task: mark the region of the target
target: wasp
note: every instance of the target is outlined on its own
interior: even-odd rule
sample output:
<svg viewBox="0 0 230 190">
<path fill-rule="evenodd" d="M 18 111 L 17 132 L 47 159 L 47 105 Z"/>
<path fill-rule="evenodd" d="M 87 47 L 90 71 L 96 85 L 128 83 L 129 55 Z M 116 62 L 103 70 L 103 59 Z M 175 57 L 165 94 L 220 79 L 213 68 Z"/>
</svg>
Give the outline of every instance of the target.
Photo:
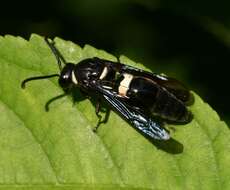
<svg viewBox="0 0 230 190">
<path fill-rule="evenodd" d="M 102 101 L 108 104 L 110 108 L 117 112 L 119 114 L 138 131 L 149 138 L 159 140 L 167 140 L 171 138 L 168 132 L 163 126 L 163 122 L 171 122 L 181 124 L 190 123 L 193 114 L 188 110 L 187 105 L 191 98 L 191 94 L 184 84 L 173 78 L 148 72 L 125 64 L 120 63 L 120 61 L 115 62 L 95 57 L 85 59 L 76 64 L 67 62 L 65 60 L 59 51 L 55 46 L 54 41 L 50 42 L 46 37 L 45 41 L 56 58 L 60 73 L 51 75 L 31 77 L 24 80 L 21 84 L 22 88 L 25 88 L 26 83 L 33 80 L 45 79 L 53 77 L 59 77 L 58 81 L 65 94 L 67 94 L 77 88 L 82 92 L 88 96 L 96 99 L 98 103 L 96 107 L 96 114 L 99 115 L 100 109 L 100 104 Z"/>
</svg>

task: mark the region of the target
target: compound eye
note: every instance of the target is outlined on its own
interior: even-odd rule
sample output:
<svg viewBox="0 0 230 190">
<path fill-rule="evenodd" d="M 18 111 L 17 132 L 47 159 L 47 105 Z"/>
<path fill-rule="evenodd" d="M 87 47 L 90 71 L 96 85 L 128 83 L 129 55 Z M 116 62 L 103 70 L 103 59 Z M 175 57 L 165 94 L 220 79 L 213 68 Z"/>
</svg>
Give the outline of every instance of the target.
<svg viewBox="0 0 230 190">
<path fill-rule="evenodd" d="M 63 89 L 64 87 L 64 89 L 69 87 L 71 83 L 71 77 L 68 75 L 62 75 L 59 79 L 59 84 Z"/>
</svg>

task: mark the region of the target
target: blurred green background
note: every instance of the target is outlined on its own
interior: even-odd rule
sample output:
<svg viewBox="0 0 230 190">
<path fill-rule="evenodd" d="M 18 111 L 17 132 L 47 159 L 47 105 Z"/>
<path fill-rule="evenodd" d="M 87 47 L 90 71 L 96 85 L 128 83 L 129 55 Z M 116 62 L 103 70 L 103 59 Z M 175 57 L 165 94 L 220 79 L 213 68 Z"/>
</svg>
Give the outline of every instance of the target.
<svg viewBox="0 0 230 190">
<path fill-rule="evenodd" d="M 124 54 L 136 62 L 140 62 L 149 67 L 154 71 L 160 73 L 164 73 L 179 79 L 196 92 L 217 111 L 226 122 L 230 125 L 230 117 L 229 112 L 230 102 L 229 100 L 230 94 L 228 82 L 230 53 L 230 34 L 229 30 L 230 24 L 230 1 L 212 1 L 205 0 L 201 1 L 195 0 L 185 1 L 173 0 L 169 1 L 165 0 L 77 0 L 49 1 L 42 0 L 38 1 L 13 1 L 1 2 L 0 21 L 1 35 L 9 34 L 22 36 L 28 39 L 31 33 L 35 33 L 47 36 L 51 38 L 58 36 L 66 40 L 70 40 L 80 45 L 89 44 L 97 48 L 103 49 L 113 54 L 117 55 Z"/>
</svg>

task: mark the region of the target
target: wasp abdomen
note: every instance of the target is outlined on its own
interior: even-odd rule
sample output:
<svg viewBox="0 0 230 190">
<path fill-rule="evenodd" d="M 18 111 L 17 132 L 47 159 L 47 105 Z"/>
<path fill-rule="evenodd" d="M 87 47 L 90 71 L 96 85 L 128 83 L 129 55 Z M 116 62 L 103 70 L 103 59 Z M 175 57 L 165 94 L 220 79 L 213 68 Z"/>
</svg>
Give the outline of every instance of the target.
<svg viewBox="0 0 230 190">
<path fill-rule="evenodd" d="M 163 118 L 168 120 L 182 123 L 186 123 L 190 121 L 191 115 L 184 104 L 184 103 L 179 100 L 173 95 L 167 91 L 160 89 L 159 89 L 155 99 L 155 104 L 154 102 L 151 108 L 150 108 L 152 113 L 158 115 Z"/>
<path fill-rule="evenodd" d="M 172 94 L 165 89 L 160 87 L 152 81 L 143 77 L 136 77 L 131 81 L 127 95 L 132 103 L 133 104 L 140 102 L 139 103 L 139 104 L 144 105 L 145 109 L 148 109 L 152 114 L 160 117 L 167 120 L 176 122 L 185 123 L 190 121 L 190 117 L 191 117 L 190 113 L 182 101 L 178 99 Z"/>
</svg>

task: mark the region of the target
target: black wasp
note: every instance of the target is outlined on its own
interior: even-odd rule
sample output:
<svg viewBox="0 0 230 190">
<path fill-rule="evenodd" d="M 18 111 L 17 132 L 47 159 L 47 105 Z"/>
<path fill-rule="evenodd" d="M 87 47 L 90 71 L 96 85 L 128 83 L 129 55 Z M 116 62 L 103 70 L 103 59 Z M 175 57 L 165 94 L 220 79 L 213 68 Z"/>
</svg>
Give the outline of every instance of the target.
<svg viewBox="0 0 230 190">
<path fill-rule="evenodd" d="M 117 112 L 135 128 L 140 132 L 148 136 L 153 139 L 162 140 L 168 140 L 170 137 L 167 131 L 162 126 L 162 121 L 181 123 L 187 123 L 191 121 L 192 114 L 188 110 L 186 106 L 192 96 L 189 91 L 185 86 L 175 79 L 164 76 L 151 73 L 120 63 L 98 58 L 97 57 L 85 59 L 76 64 L 66 62 L 60 53 L 55 47 L 54 42 L 50 42 L 48 39 L 44 39 L 51 49 L 56 58 L 60 70 L 60 74 L 56 74 L 44 76 L 33 77 L 25 79 L 22 83 L 22 87 L 25 87 L 25 85 L 28 81 L 40 79 L 45 79 L 53 77 L 59 77 L 59 84 L 63 89 L 66 94 L 76 88 L 80 88 L 80 90 L 89 96 L 95 98 L 99 102 L 104 101 L 113 109 Z M 96 108 L 96 113 L 98 116 L 100 104 Z M 64 68 L 62 65 L 64 62 Z"/>
</svg>

